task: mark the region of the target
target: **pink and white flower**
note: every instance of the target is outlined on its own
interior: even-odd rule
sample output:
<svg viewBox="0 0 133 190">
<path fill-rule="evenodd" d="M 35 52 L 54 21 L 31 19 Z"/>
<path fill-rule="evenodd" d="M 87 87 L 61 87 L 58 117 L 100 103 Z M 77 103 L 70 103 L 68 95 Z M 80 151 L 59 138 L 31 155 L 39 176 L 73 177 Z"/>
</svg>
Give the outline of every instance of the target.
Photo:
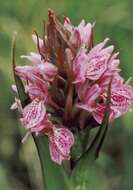
<svg viewBox="0 0 133 190">
<path fill-rule="evenodd" d="M 48 136 L 49 138 L 49 144 L 51 159 L 55 162 L 59 164 L 61 164 L 63 160 L 69 160 L 70 158 L 70 150 L 72 146 L 74 143 L 74 138 L 72 132 L 63 126 L 59 126 L 57 127 L 53 127 L 53 132 Z"/>
<path fill-rule="evenodd" d="M 80 101 L 77 105 L 77 107 L 78 107 L 85 110 L 90 112 L 93 116 L 96 121 L 101 124 L 102 121 L 105 113 L 106 102 L 107 98 L 107 89 L 108 85 L 105 87 L 103 89 L 101 85 L 101 87 L 96 84 L 90 88 L 86 86 L 83 85 L 78 88 L 79 92 L 79 97 Z M 119 117 L 125 113 L 129 110 L 133 101 L 133 89 L 129 85 L 125 83 L 125 84 L 120 80 L 121 81 L 114 80 L 114 83 L 112 83 L 111 94 L 110 113 L 109 122 L 111 122 L 115 119 Z"/>
<path fill-rule="evenodd" d="M 33 78 L 35 78 L 39 77 L 47 81 L 53 81 L 56 75 L 57 75 L 57 70 L 58 72 L 56 65 L 55 67 L 52 63 L 42 60 L 41 56 L 39 54 L 31 53 L 30 54 L 30 55 L 25 56 L 21 56 L 21 58 L 25 58 L 31 61 L 33 65 L 34 66 L 17 66 L 16 69 L 17 74 L 21 77 L 26 80 L 33 80 Z"/>
<path fill-rule="evenodd" d="M 37 99 L 34 100 L 23 109 L 22 114 L 22 118 L 20 119 L 22 124 L 25 128 L 30 129 L 38 125 L 39 124 L 40 124 L 44 117 L 46 113 L 46 108 L 44 104 L 44 101 Z"/>
<path fill-rule="evenodd" d="M 58 164 L 62 164 L 62 160 L 69 160 L 71 157 L 71 148 L 74 144 L 74 139 L 75 127 L 79 130 L 83 129 L 84 126 L 91 126 L 90 120 L 94 119 L 97 125 L 101 124 L 105 114 L 107 97 L 107 91 L 110 80 L 112 77 L 109 123 L 129 111 L 133 100 L 133 90 L 129 83 L 124 81 L 120 74 L 121 69 L 119 67 L 120 61 L 118 57 L 118 53 L 115 53 L 113 45 L 106 46 L 109 39 L 107 38 L 93 47 L 93 34 L 94 24 L 88 23 L 87 25 L 83 19 L 77 27 L 73 26 L 69 18 L 65 18 L 63 25 L 60 21 L 54 14 L 55 13 L 49 10 L 49 21 L 47 30 L 47 36 L 43 37 L 43 39 L 39 38 L 38 35 L 32 35 L 32 38 L 37 48 L 39 53 L 32 52 L 28 55 L 23 55 L 20 57 L 28 60 L 32 63 L 31 65 L 19 66 L 15 68 L 16 73 L 24 82 L 25 91 L 28 96 L 30 102 L 23 108 L 19 99 L 15 99 L 15 103 L 10 107 L 13 109 L 18 109 L 22 116 L 20 120 L 24 128 L 28 130 L 28 131 L 23 141 L 24 142 L 28 135 L 32 133 L 36 136 L 41 135 L 47 135 L 48 139 L 51 159 Z M 16 86 L 13 86 L 13 90 L 18 94 Z"/>
<path fill-rule="evenodd" d="M 73 69 L 75 76 L 74 84 L 75 83 L 83 83 L 87 79 L 95 81 L 99 79 L 104 73 L 107 69 L 112 71 L 116 70 L 117 67 L 119 63 L 119 60 L 116 60 L 116 55 L 112 56 L 113 51 L 114 47 L 112 46 L 111 46 L 104 48 L 108 40 L 109 39 L 105 39 L 104 41 L 100 43 L 90 50 L 91 51 L 87 54 L 85 48 L 81 48 L 78 53 L 73 63 Z M 109 69 L 110 68 L 112 69 Z"/>
<path fill-rule="evenodd" d="M 73 45 L 77 46 L 78 45 L 83 46 L 90 47 L 92 36 L 92 30 L 94 26 L 91 23 L 85 24 L 85 22 L 83 19 L 81 22 L 77 27 L 74 27 L 71 23 L 70 19 L 66 17 L 64 21 L 64 25 L 66 29 L 70 32 L 71 36 L 70 37 L 70 41 Z"/>
</svg>

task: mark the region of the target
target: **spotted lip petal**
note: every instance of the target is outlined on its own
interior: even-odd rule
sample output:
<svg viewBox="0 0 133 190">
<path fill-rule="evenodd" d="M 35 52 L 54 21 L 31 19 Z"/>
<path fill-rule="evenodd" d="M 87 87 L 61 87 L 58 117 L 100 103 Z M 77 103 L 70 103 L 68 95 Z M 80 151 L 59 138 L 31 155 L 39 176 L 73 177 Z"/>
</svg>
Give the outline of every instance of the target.
<svg viewBox="0 0 133 190">
<path fill-rule="evenodd" d="M 114 48 L 113 46 L 110 46 L 103 49 L 103 48 L 108 40 L 109 39 L 105 39 L 105 40 L 93 48 L 92 49 L 88 54 L 88 62 L 87 67 L 86 78 L 87 78 L 91 80 L 98 80 L 107 69 L 108 67 L 109 58 L 110 58 Z"/>
<path fill-rule="evenodd" d="M 56 145 L 55 144 L 53 139 L 51 138 L 49 138 L 49 142 L 50 140 L 49 145 L 50 155 L 52 160 L 58 164 L 61 165 L 62 161 L 65 159 L 70 159 L 68 158 L 64 158 L 64 157 L 59 151 Z"/>
<path fill-rule="evenodd" d="M 43 101 L 36 99 L 34 100 L 23 109 L 21 121 L 24 127 L 28 129 L 32 128 L 38 125 L 43 119 L 46 113 L 46 108 L 44 104 L 44 101 Z"/>
<path fill-rule="evenodd" d="M 53 134 L 49 135 L 49 142 L 50 154 L 53 161 L 59 164 L 61 164 L 63 160 L 69 160 L 70 158 L 70 151 L 71 147 L 74 143 L 74 138 L 72 132 L 68 130 L 69 129 L 63 127 L 59 128 L 55 128 L 54 126 L 53 130 Z"/>
<path fill-rule="evenodd" d="M 117 115 L 116 113 L 116 118 L 120 116 L 128 111 L 132 103 L 133 99 L 133 92 L 132 88 L 128 85 L 126 84 L 122 84 L 124 85 L 117 87 L 119 88 L 115 88 L 112 90 L 111 99 L 111 104 L 112 108 L 116 111 Z"/>
<path fill-rule="evenodd" d="M 111 97 L 110 109 L 110 113 L 109 122 L 111 122 L 115 119 L 119 117 L 128 111 L 132 103 L 133 99 L 133 92 L 132 88 L 128 85 L 127 84 L 119 83 L 120 82 L 116 80 L 115 82 L 118 82 L 119 85 L 115 84 L 116 85 L 112 86 Z M 96 103 L 94 111 L 92 113 L 93 116 L 98 123 L 101 123 L 105 112 L 105 104 L 107 97 L 106 92 L 103 96 L 104 102 L 101 104 Z"/>
<path fill-rule="evenodd" d="M 80 48 L 79 52 L 77 54 L 76 58 L 74 59 L 73 66 L 73 70 L 75 77 L 74 83 L 83 83 L 84 81 L 88 79 L 94 81 L 98 80 L 103 75 L 106 70 L 107 72 L 108 67 L 110 67 L 110 71 L 111 69 L 113 73 L 116 69 L 118 73 L 117 66 L 119 62 L 118 60 L 115 60 L 115 54 L 113 57 L 112 54 L 114 48 L 115 47 L 111 46 L 104 48 L 105 44 L 107 43 L 108 39 L 105 39 L 105 40 L 93 48 L 92 48 L 88 54 L 87 55 L 86 50 L 84 47 Z"/>
</svg>

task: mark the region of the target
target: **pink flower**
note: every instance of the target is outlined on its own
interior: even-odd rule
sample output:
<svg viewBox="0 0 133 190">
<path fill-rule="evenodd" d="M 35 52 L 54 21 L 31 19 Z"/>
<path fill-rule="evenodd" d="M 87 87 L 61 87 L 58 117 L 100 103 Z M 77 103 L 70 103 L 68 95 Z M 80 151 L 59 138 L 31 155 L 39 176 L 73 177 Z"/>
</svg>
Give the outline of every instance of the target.
<svg viewBox="0 0 133 190">
<path fill-rule="evenodd" d="M 125 84 L 122 85 L 115 88 L 116 87 L 112 87 L 111 95 L 110 112 L 109 122 L 111 122 L 115 119 L 119 117 L 125 113 L 130 109 L 133 99 L 133 91 L 131 87 Z M 101 97 L 103 102 L 101 103 L 96 102 L 95 104 L 95 108 L 93 112 L 92 113 L 93 116 L 98 123 L 101 123 L 105 113 L 105 107 L 106 103 L 107 95 L 108 94 L 104 93 L 100 95 Z"/>
<path fill-rule="evenodd" d="M 78 46 L 78 45 L 83 46 L 90 47 L 91 40 L 92 36 L 92 32 L 93 26 L 91 23 L 89 23 L 86 25 L 84 20 L 82 20 L 80 24 L 76 27 L 75 27 L 72 25 L 70 20 L 68 19 L 70 18 L 65 18 L 64 23 L 65 28 L 69 31 L 71 35 L 70 37 L 70 41 L 73 45 Z"/>
<path fill-rule="evenodd" d="M 42 99 L 40 100 L 45 100 L 45 102 L 47 102 L 49 97 L 48 92 L 48 84 L 45 82 L 42 83 L 41 81 L 38 81 L 35 83 L 32 82 L 31 84 L 30 81 L 28 85 L 25 85 L 25 90 L 28 94 L 32 101 L 33 100 L 37 98 Z"/>
<path fill-rule="evenodd" d="M 87 85 L 89 84 L 84 84 L 86 85 L 81 85 L 78 90 L 78 93 L 80 101 L 77 105 L 77 107 L 81 108 L 87 111 L 92 112 L 95 110 L 95 103 L 97 99 L 100 95 L 101 93 L 101 89 L 98 84 L 96 84 L 90 87 L 90 86 Z"/>
<path fill-rule="evenodd" d="M 100 78 L 97 82 L 98 82 L 99 86 L 101 87 L 103 91 L 106 91 L 108 87 L 109 81 L 110 83 L 110 78 L 113 77 L 112 80 L 112 85 L 111 83 L 112 88 L 110 89 L 117 88 L 122 85 L 123 85 L 124 81 L 124 79 L 119 75 L 120 74 L 116 72 L 112 73 L 114 72 L 108 72 L 108 69 Z"/>
<path fill-rule="evenodd" d="M 127 112 L 128 112 L 129 108 L 130 109 L 133 99 L 133 89 L 128 84 L 124 84 L 120 86 L 112 89 L 111 96 L 111 106 L 112 108 L 115 112 L 115 118 L 116 118 Z"/>
<path fill-rule="evenodd" d="M 109 60 L 112 54 L 114 48 L 115 47 L 111 46 L 104 48 L 105 44 L 107 43 L 108 39 L 105 39 L 105 40 L 97 45 L 93 48 L 92 48 L 88 54 L 88 61 L 86 74 L 86 78 L 87 78 L 91 80 L 98 80 L 107 69 L 109 64 Z"/>
<path fill-rule="evenodd" d="M 80 102 L 76 106 L 87 111 L 91 113 L 96 121 L 99 123 L 101 123 L 105 113 L 106 102 L 107 96 L 107 90 L 110 79 L 110 77 L 106 77 L 101 83 L 101 81 L 96 84 L 92 85 L 91 87 L 89 83 L 87 83 L 87 82 L 82 85 L 78 85 L 78 96 L 80 100 Z M 111 122 L 115 119 L 119 117 L 125 113 L 129 110 L 133 101 L 133 89 L 127 83 L 123 83 L 123 79 L 119 75 L 115 75 L 112 81 L 111 90 L 111 94 L 110 113 L 109 122 Z"/>
<path fill-rule="evenodd" d="M 101 124 L 102 121 L 105 113 L 106 103 L 105 95 L 106 93 L 104 95 L 103 91 L 98 84 L 95 84 L 90 87 L 84 86 L 80 86 L 79 91 L 79 95 L 80 101 L 77 105 L 77 107 L 87 111 L 91 114 L 97 122 Z M 110 111 L 109 122 L 113 121 L 115 117 L 115 113 L 111 105 Z M 106 89 L 107 91 L 107 88 Z"/>
<path fill-rule="evenodd" d="M 36 100 L 35 100 L 29 104 L 24 108 L 22 112 L 23 118 L 21 118 L 22 125 L 26 128 L 30 130 L 31 133 L 35 133 L 36 135 L 43 134 L 41 135 L 46 135 L 48 136 L 51 159 L 55 162 L 59 164 L 61 164 L 63 160 L 69 160 L 70 158 L 70 150 L 72 146 L 74 143 L 74 138 L 72 132 L 63 126 L 54 126 L 50 120 L 50 115 L 48 114 L 46 114 L 46 110 L 43 102 Z M 25 139 L 27 137 L 24 137 L 24 141 Z"/>
<path fill-rule="evenodd" d="M 87 56 L 85 48 L 81 48 L 78 53 L 76 57 L 73 62 L 73 68 L 74 78 L 74 82 L 72 83 L 81 83 L 85 82 L 86 78 L 86 74 L 88 61 L 88 56 Z"/>
<path fill-rule="evenodd" d="M 93 25 L 90 23 L 89 23 L 85 25 L 85 21 L 83 19 L 77 28 L 78 31 L 80 35 L 81 43 L 81 44 L 85 44 L 86 47 L 90 47 L 91 38 L 92 36 L 91 37 L 92 33 Z"/>
<path fill-rule="evenodd" d="M 49 81 L 53 81 L 54 80 L 56 75 L 57 75 L 57 70 L 56 66 L 55 66 L 52 64 L 48 62 L 44 62 L 46 63 L 39 64 L 36 69 L 38 70 L 40 74 L 43 78 L 44 80 Z"/>
<path fill-rule="evenodd" d="M 92 114 L 94 118 L 97 122 L 97 123 L 101 124 L 105 113 L 105 104 L 95 104 L 95 108 L 92 113 Z M 112 106 L 110 109 L 109 122 L 110 124 L 115 118 L 115 113 L 113 109 L 112 111 Z"/>
<path fill-rule="evenodd" d="M 44 101 L 38 99 L 34 99 L 31 103 L 26 106 L 22 111 L 22 118 L 20 119 L 22 124 L 25 128 L 30 129 L 35 127 L 43 121 L 41 120 L 43 120 L 46 113 L 46 108 L 44 104 Z"/>
<path fill-rule="evenodd" d="M 85 82 L 86 79 L 93 80 L 98 80 L 104 73 L 107 69 L 112 71 L 111 73 L 115 70 L 117 70 L 118 73 L 117 65 L 118 67 L 119 61 L 120 60 L 116 60 L 116 55 L 112 56 L 112 54 L 114 47 L 112 46 L 105 48 L 104 47 L 108 40 L 109 39 L 105 39 L 104 41 L 100 43 L 90 50 L 91 51 L 87 54 L 85 48 L 81 48 L 78 53 L 73 63 L 73 70 L 75 77 L 74 83 L 81 83 Z"/>
<path fill-rule="evenodd" d="M 35 135 L 46 135 L 48 139 L 51 159 L 56 163 L 61 164 L 63 160 L 69 160 L 71 156 L 71 148 L 74 143 L 74 137 L 73 133 L 76 131 L 82 132 L 82 126 L 91 126 L 93 119 L 95 120 L 97 125 L 101 124 L 105 114 L 107 97 L 108 86 L 111 78 L 112 78 L 111 89 L 110 110 L 109 117 L 109 123 L 129 110 L 133 101 L 133 90 L 129 84 L 121 77 L 120 73 L 118 53 L 114 53 L 114 46 L 110 45 L 106 46 L 109 39 L 107 38 L 93 47 L 93 32 L 94 24 L 88 23 L 87 25 L 83 19 L 77 27 L 72 25 L 70 20 L 66 17 L 63 25 L 56 16 L 50 9 L 48 14 L 49 18 L 46 31 L 46 36 L 43 36 L 43 39 L 39 38 L 38 35 L 32 35 L 32 38 L 36 46 L 39 53 L 32 52 L 27 55 L 22 55 L 21 58 L 25 58 L 31 62 L 31 65 L 19 66 L 15 67 L 16 74 L 23 80 L 25 91 L 28 96 L 30 103 L 23 108 L 19 99 L 15 98 L 15 102 L 11 108 L 16 110 L 16 107 L 23 117 L 20 120 L 22 124 L 28 131 L 22 142 L 24 142 L 28 135 L 32 133 Z M 13 88 L 17 96 L 19 91 L 14 85 Z"/>
<path fill-rule="evenodd" d="M 30 129 L 32 133 L 35 133 L 37 135 L 42 134 L 46 134 L 47 136 L 50 132 L 51 134 L 51 132 L 53 129 L 53 125 L 51 121 L 50 120 L 51 115 L 49 114 L 45 114 L 45 115 L 42 121 L 34 127 Z"/>
<path fill-rule="evenodd" d="M 35 77 L 39 77 L 39 76 L 43 78 L 44 80 L 49 81 L 53 81 L 56 75 L 57 75 L 57 70 L 58 72 L 56 65 L 55 67 L 52 63 L 42 60 L 40 55 L 39 54 L 31 53 L 30 54 L 30 55 L 25 56 L 21 56 L 21 58 L 25 58 L 31 61 L 33 65 L 34 66 L 22 66 L 16 67 L 16 71 L 20 77 L 27 78 L 27 79 L 31 79 L 32 78 L 28 75 L 32 75 L 30 74 L 37 76 Z"/>
<path fill-rule="evenodd" d="M 49 146 L 51 158 L 53 161 L 59 164 L 61 164 L 63 160 L 69 160 L 70 158 L 70 150 L 72 146 L 74 143 L 74 138 L 72 132 L 68 130 L 68 129 L 63 126 L 59 126 L 59 128 L 55 127 L 53 129 L 53 133 L 49 134 Z"/>
<path fill-rule="evenodd" d="M 37 70 L 36 71 L 35 67 L 31 66 L 18 66 L 14 69 L 16 70 L 16 74 L 20 76 L 19 77 L 26 81 L 33 82 L 34 82 L 39 78 L 39 74 Z"/>
<path fill-rule="evenodd" d="M 118 57 L 119 53 L 115 53 L 113 54 L 112 54 L 110 58 L 109 58 L 107 71 L 111 73 L 111 74 L 118 73 L 122 70 L 119 68 L 120 60 L 116 57 Z"/>
<path fill-rule="evenodd" d="M 41 56 L 41 55 L 37 53 L 32 52 L 28 55 L 22 55 L 21 58 L 25 58 L 32 62 L 33 65 L 37 65 L 41 63 L 42 63 Z"/>
</svg>

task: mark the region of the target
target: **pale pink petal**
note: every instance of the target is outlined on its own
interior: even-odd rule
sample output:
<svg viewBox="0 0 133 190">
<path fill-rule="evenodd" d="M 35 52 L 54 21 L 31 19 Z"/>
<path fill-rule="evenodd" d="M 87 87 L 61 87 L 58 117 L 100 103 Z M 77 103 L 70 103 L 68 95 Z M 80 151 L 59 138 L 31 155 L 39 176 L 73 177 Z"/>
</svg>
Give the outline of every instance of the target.
<svg viewBox="0 0 133 190">
<path fill-rule="evenodd" d="M 67 17 L 65 17 L 64 22 L 64 26 L 68 31 L 72 33 L 74 27 L 73 26 L 71 23 L 70 19 Z"/>
<path fill-rule="evenodd" d="M 82 47 L 79 51 L 79 52 L 75 59 L 73 63 L 73 69 L 75 80 L 74 79 L 73 83 L 79 83 L 84 82 L 86 78 L 85 77 L 86 70 L 87 68 L 88 58 L 85 52 L 85 49 L 83 48 Z"/>
<path fill-rule="evenodd" d="M 11 106 L 12 111 L 13 110 L 18 109 L 19 113 L 22 113 L 23 108 L 22 110 L 22 108 L 21 101 L 15 97 L 15 101 Z"/>
<path fill-rule="evenodd" d="M 50 130 L 50 133 L 52 129 L 53 131 L 52 127 L 53 129 L 53 125 L 51 121 L 50 122 L 49 114 L 46 114 L 44 118 L 41 122 L 42 123 L 40 123 L 34 127 L 30 129 L 31 131 L 32 132 L 33 132 L 38 135 L 39 134 L 43 133 L 41 134 L 47 134 Z"/>
<path fill-rule="evenodd" d="M 73 45 L 78 46 L 81 44 L 81 37 L 79 31 L 76 29 L 75 28 L 70 38 L 70 41 Z"/>
<path fill-rule="evenodd" d="M 109 46 L 105 48 L 100 51 L 100 55 L 101 55 L 105 56 L 103 55 L 107 54 L 111 55 L 114 49 L 114 46 L 112 45 L 110 46 Z"/>
<path fill-rule="evenodd" d="M 41 76 L 40 73 L 39 68 L 38 70 L 36 66 L 17 66 L 15 69 L 17 75 L 24 80 L 25 80 L 33 84 L 33 83 L 37 85 L 41 84 L 44 85 L 45 85 L 45 82 Z"/>
<path fill-rule="evenodd" d="M 106 38 L 104 41 L 98 44 L 91 49 L 89 53 L 89 56 L 93 57 L 94 56 L 100 51 L 102 50 L 102 49 L 106 44 L 109 40 L 109 38 Z"/>
<path fill-rule="evenodd" d="M 42 64 L 39 64 L 37 68 L 40 74 L 41 75 L 43 75 L 41 76 L 45 79 L 43 80 L 49 81 L 53 81 L 56 75 L 57 75 L 57 70 L 58 72 L 56 65 L 55 67 L 52 63 L 46 62 Z"/>
<path fill-rule="evenodd" d="M 37 42 L 38 44 L 38 40 L 36 35 L 34 33 L 32 36 L 32 39 L 36 46 L 38 45 Z M 44 45 L 43 40 L 44 39 L 39 38 L 39 47 L 42 48 L 43 48 Z"/>
<path fill-rule="evenodd" d="M 13 91 L 17 94 L 18 94 L 18 91 L 16 85 L 13 85 L 11 86 Z"/>
<path fill-rule="evenodd" d="M 41 55 L 40 54 L 31 52 L 29 55 L 22 55 L 21 58 L 25 58 L 29 60 L 34 64 L 37 65 L 43 62 L 41 58 Z"/>
<path fill-rule="evenodd" d="M 27 86 L 26 91 L 27 89 L 27 92 L 32 100 L 36 98 L 39 98 L 43 100 L 47 101 L 48 93 L 48 87 L 47 83 L 42 83 L 42 84 L 39 82 L 38 82 L 35 84 L 29 83 Z"/>
<path fill-rule="evenodd" d="M 81 20 L 80 24 L 78 25 L 78 29 L 82 29 L 81 30 L 84 28 L 85 24 L 85 20 L 83 20 L 85 19 Z"/>
<path fill-rule="evenodd" d="M 39 74 L 37 70 L 36 71 L 35 67 L 31 66 L 26 66 L 28 65 L 24 66 L 17 66 L 15 69 L 17 75 L 20 75 L 18 76 L 25 80 L 30 80 L 31 81 L 35 80 L 36 76 Z"/>
<path fill-rule="evenodd" d="M 71 43 L 75 46 L 77 47 L 82 46 L 90 47 L 90 43 L 92 34 L 92 30 L 93 26 L 91 23 L 89 23 L 86 25 L 85 26 L 85 22 L 83 19 L 81 22 L 77 27 L 74 27 L 71 23 L 69 19 L 70 18 L 65 18 L 64 22 L 64 26 L 71 34 L 70 39 L 70 43 Z"/>
<path fill-rule="evenodd" d="M 81 42 L 81 44 L 85 44 L 87 48 L 88 47 L 90 46 L 91 37 L 92 33 L 92 29 L 93 27 L 91 23 L 89 23 L 86 25 L 85 26 L 85 22 L 83 19 L 78 27 L 77 27 L 79 31 Z"/>
<path fill-rule="evenodd" d="M 79 92 L 80 97 L 80 101 L 77 105 L 77 107 L 82 108 L 80 109 L 85 109 L 87 111 L 92 112 L 94 109 L 95 103 L 97 98 L 100 96 L 101 92 L 101 88 L 96 84 L 91 87 L 87 88 L 86 87 L 86 92 L 84 91 L 85 92 L 84 96 L 81 88 L 81 92 Z"/>
</svg>

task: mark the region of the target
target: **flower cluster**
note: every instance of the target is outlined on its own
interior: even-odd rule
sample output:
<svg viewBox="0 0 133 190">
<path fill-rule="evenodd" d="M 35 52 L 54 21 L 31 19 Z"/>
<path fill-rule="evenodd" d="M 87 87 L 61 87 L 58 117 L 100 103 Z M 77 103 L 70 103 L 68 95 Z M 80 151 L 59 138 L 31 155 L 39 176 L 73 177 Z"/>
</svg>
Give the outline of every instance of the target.
<svg viewBox="0 0 133 190">
<path fill-rule="evenodd" d="M 109 122 L 111 122 L 129 110 L 133 99 L 133 90 L 129 84 L 129 81 L 125 82 L 120 73 L 118 54 L 114 52 L 114 46 L 105 46 L 109 40 L 108 38 L 94 46 L 93 43 L 94 24 L 88 23 L 87 25 L 83 19 L 77 27 L 72 26 L 70 19 L 65 17 L 63 25 L 51 10 L 48 14 L 49 20 L 47 27 L 47 33 L 40 39 L 37 34 L 33 34 L 32 37 L 33 41 L 37 47 L 38 53 L 31 53 L 28 55 L 21 56 L 21 58 L 25 58 L 31 61 L 32 65 L 18 66 L 15 69 L 16 74 L 24 81 L 25 91 L 29 95 L 30 102 L 23 108 L 18 100 L 13 104 L 12 108 L 18 108 L 21 113 L 22 117 L 20 120 L 23 126 L 31 133 L 38 135 L 47 135 L 49 140 L 49 146 L 51 159 L 60 165 L 64 159 L 65 160 L 70 159 L 70 150 L 74 143 L 74 137 L 75 127 L 79 130 L 87 126 L 91 126 L 91 122 L 96 125 L 101 124 L 103 118 L 105 113 L 108 86 L 111 78 L 112 78 Z"/>
</svg>

